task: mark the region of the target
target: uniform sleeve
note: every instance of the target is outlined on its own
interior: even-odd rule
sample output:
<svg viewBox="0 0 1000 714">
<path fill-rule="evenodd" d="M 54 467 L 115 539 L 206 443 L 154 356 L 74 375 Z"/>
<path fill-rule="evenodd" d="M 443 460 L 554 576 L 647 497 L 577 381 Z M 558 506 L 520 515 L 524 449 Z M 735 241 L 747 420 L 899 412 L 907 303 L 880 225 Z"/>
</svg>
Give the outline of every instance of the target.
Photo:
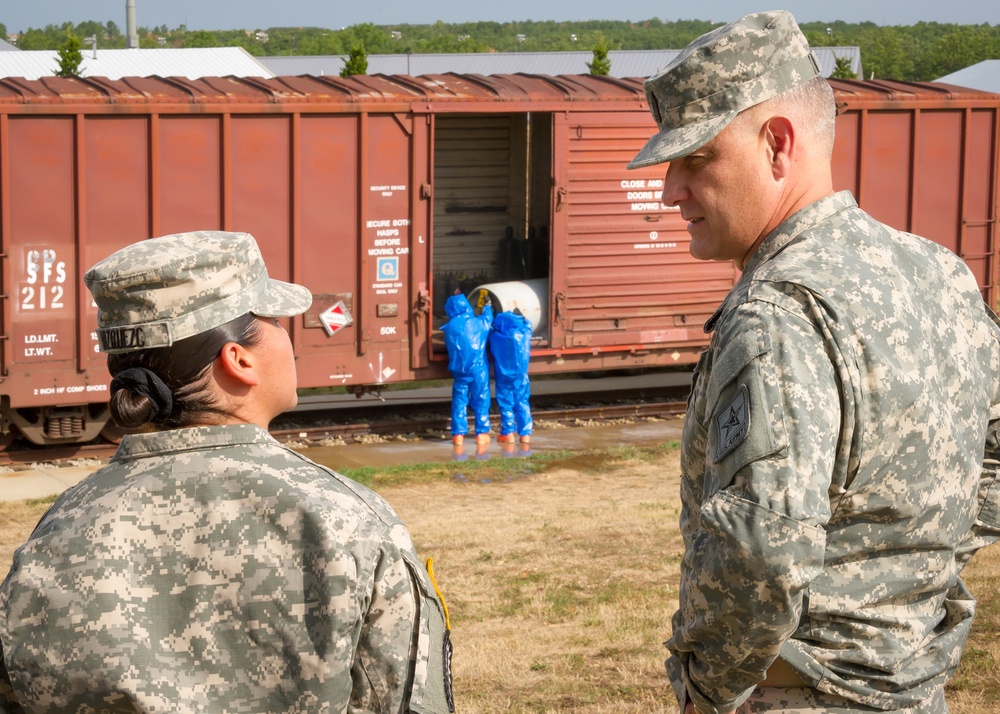
<svg viewBox="0 0 1000 714">
<path fill-rule="evenodd" d="M 695 425 L 705 449 L 703 479 L 686 477 L 681 489 L 685 507 L 680 520 L 686 543 L 679 595 L 679 609 L 674 618 L 667 666 L 674 688 L 705 712 L 729 712 L 745 701 L 779 653 L 782 642 L 795 631 L 802 608 L 803 591 L 822 569 L 825 541 L 823 526 L 830 518 L 829 489 L 836 464 L 844 394 L 835 359 L 831 358 L 829 337 L 806 316 L 818 307 L 805 295 L 800 310 L 790 311 L 770 303 L 750 303 L 728 319 L 731 335 L 721 329 L 708 382 L 701 391 L 701 422 Z"/>
<path fill-rule="evenodd" d="M 986 370 L 992 385 L 991 398 L 992 402 L 984 452 L 984 456 L 978 493 L 978 511 L 972 528 L 961 544 L 956 555 L 959 567 L 963 568 L 980 548 L 1000 540 L 1000 320 L 989 307 L 985 307 L 989 318 L 988 325 L 991 333 L 987 339 L 989 364 Z"/>
<path fill-rule="evenodd" d="M 402 525 L 397 525 L 381 550 L 375 569 L 370 603 L 363 623 L 353 675 L 354 681 L 353 712 L 417 712 L 421 714 L 445 714 L 450 711 L 450 673 L 446 674 L 445 652 L 446 634 L 442 606 L 431 588 L 425 571 L 416 563 L 409 537 Z"/>
</svg>

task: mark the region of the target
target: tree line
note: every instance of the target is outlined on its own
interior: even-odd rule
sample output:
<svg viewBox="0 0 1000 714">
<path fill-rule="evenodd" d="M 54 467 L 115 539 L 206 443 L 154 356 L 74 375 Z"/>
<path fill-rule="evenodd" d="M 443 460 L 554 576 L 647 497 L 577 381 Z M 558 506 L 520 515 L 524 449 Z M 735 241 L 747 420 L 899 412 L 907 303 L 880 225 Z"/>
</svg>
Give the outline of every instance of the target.
<svg viewBox="0 0 1000 714">
<path fill-rule="evenodd" d="M 189 30 L 184 24 L 172 29 L 165 26 L 138 28 L 140 48 L 241 46 L 254 55 L 326 55 L 537 51 L 679 49 L 720 23 L 698 20 L 665 21 L 656 18 L 637 22 L 613 21 L 558 22 L 554 21 L 490 22 L 378 25 L 368 23 L 337 29 L 302 27 L 280 27 L 250 30 Z M 931 22 L 894 26 L 836 21 L 801 23 L 801 28 L 813 46 L 859 46 L 866 78 L 928 81 L 987 59 L 1000 59 L 1000 25 L 965 25 Z M 16 31 L 16 44 L 21 50 L 59 50 L 72 38 L 86 51 L 95 40 L 98 48 L 125 48 L 126 38 L 116 23 L 89 21 Z M 0 37 L 7 37 L 9 30 L 0 22 Z"/>
</svg>

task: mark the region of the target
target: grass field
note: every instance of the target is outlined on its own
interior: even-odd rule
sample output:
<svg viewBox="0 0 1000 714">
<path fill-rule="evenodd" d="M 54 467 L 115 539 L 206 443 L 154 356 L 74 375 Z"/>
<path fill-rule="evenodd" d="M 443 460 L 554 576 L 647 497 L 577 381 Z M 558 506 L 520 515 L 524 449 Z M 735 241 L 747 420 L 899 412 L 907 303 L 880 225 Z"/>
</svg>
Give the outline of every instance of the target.
<svg viewBox="0 0 1000 714">
<path fill-rule="evenodd" d="M 623 449 L 579 455 L 571 454 L 355 471 L 352 475 L 386 496 L 409 526 L 421 555 L 435 559 L 435 570 L 449 606 L 453 628 L 456 707 L 459 714 L 506 712 L 676 712 L 663 667 L 670 617 L 676 606 L 680 537 L 678 531 L 678 454 L 674 444 L 658 449 Z M 966 571 L 967 580 L 981 603 L 961 668 L 948 688 L 948 700 L 953 714 L 983 714 L 1000 710 L 1000 601 L 1000 547 L 981 552 Z M 0 563 L 8 563 L 14 547 L 25 538 L 47 503 L 0 503 Z"/>
</svg>

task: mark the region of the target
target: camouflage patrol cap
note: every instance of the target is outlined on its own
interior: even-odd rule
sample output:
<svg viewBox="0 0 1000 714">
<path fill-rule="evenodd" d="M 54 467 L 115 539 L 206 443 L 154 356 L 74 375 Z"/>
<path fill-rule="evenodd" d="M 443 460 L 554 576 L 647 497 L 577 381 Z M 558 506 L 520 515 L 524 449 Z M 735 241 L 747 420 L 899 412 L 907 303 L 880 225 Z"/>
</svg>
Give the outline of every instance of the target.
<svg viewBox="0 0 1000 714">
<path fill-rule="evenodd" d="M 670 161 L 690 153 L 710 141 L 741 111 L 807 82 L 820 74 L 819 66 L 793 16 L 787 10 L 752 14 L 702 35 L 685 48 L 667 67 L 645 81 L 644 88 L 648 104 L 659 130 L 628 165 L 629 170 Z"/>
<path fill-rule="evenodd" d="M 99 309 L 97 333 L 101 352 L 119 353 L 165 346 L 224 324 L 247 313 L 265 317 L 286 317 L 304 313 L 313 301 L 310 291 L 305 287 L 269 278 L 259 247 L 251 234 L 241 232 L 197 231 L 144 240 L 121 249 L 90 268 L 83 277 Z"/>
</svg>

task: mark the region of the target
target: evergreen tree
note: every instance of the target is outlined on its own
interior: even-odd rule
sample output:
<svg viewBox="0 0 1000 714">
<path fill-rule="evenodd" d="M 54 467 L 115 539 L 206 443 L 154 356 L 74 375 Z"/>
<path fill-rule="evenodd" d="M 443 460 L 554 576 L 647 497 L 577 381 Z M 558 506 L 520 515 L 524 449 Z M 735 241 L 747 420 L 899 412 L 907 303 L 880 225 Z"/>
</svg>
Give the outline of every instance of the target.
<svg viewBox="0 0 1000 714">
<path fill-rule="evenodd" d="M 608 56 L 608 47 L 606 41 L 602 38 L 597 45 L 593 46 L 593 61 L 586 64 L 592 76 L 606 76 L 610 74 L 611 66 L 611 62 Z"/>
<path fill-rule="evenodd" d="M 59 66 L 54 76 L 65 77 L 74 77 L 79 75 L 79 67 L 83 60 L 80 41 L 74 34 L 68 34 L 64 46 L 58 50 Z"/>
<path fill-rule="evenodd" d="M 835 68 L 830 76 L 835 79 L 854 79 L 858 77 L 851 69 L 851 60 L 847 57 L 835 57 Z"/>
<path fill-rule="evenodd" d="M 340 77 L 348 77 L 356 75 L 365 75 L 367 72 L 367 55 L 363 44 L 353 46 L 350 52 L 349 57 L 340 73 Z"/>
</svg>

